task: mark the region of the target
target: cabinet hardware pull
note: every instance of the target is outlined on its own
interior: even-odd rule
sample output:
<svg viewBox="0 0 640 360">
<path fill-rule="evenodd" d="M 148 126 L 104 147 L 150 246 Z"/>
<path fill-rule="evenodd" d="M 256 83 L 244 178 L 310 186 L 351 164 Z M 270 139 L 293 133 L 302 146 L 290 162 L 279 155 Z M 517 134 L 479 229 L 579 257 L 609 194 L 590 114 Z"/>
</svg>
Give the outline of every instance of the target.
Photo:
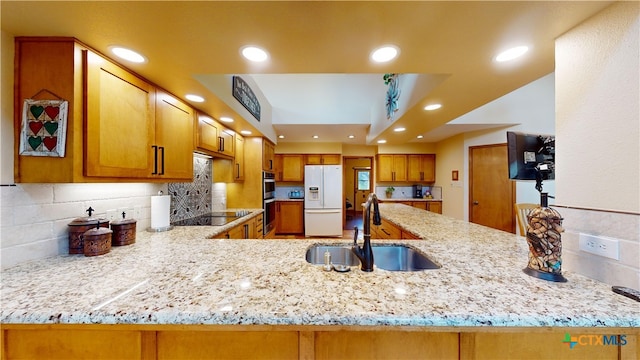
<svg viewBox="0 0 640 360">
<path fill-rule="evenodd" d="M 158 146 L 154 145 L 152 145 L 152 147 L 154 151 L 154 165 L 152 175 L 157 175 L 158 173 L 158 166 L 157 168 L 158 160 L 158 153 L 157 155 Z"/>
<path fill-rule="evenodd" d="M 239 164 L 237 163 L 236 162 L 237 174 L 236 178 L 239 178 L 240 176 L 239 168 Z"/>
<path fill-rule="evenodd" d="M 164 175 L 165 171 L 165 158 L 164 153 L 165 155 L 164 147 L 159 147 L 159 148 L 161 151 L 161 169 L 162 169 L 159 175 Z"/>
<path fill-rule="evenodd" d="M 249 238 L 249 226 L 248 224 L 244 224 L 244 238 L 247 239 Z"/>
<path fill-rule="evenodd" d="M 386 235 L 390 236 L 391 234 L 386 231 L 385 229 L 381 229 Z"/>
<path fill-rule="evenodd" d="M 220 152 L 224 152 L 224 138 L 222 137 L 218 137 L 219 139 L 219 150 Z"/>
</svg>

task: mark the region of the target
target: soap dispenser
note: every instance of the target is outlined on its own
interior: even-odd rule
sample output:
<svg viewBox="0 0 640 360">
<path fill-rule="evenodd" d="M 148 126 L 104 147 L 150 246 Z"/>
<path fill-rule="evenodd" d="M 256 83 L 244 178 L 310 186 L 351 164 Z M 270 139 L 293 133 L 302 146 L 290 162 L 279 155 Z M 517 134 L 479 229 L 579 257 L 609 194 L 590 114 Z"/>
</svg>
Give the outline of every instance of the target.
<svg viewBox="0 0 640 360">
<path fill-rule="evenodd" d="M 323 269 L 326 271 L 331 271 L 332 269 L 331 259 L 331 255 L 329 251 L 327 249 L 324 254 L 324 264 Z"/>
</svg>

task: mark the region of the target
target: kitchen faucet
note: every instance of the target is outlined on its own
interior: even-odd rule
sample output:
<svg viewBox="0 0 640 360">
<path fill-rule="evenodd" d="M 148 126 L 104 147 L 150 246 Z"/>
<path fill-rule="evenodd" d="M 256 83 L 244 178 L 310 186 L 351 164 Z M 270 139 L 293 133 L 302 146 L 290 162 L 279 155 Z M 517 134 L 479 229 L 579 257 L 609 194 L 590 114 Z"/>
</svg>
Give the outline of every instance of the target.
<svg viewBox="0 0 640 360">
<path fill-rule="evenodd" d="M 370 212 L 372 203 L 374 207 L 373 221 L 374 225 L 381 225 L 381 219 L 378 204 L 377 196 L 373 193 L 371 193 L 366 202 L 363 209 L 363 231 L 364 243 L 362 247 L 359 247 L 357 243 L 358 231 L 357 227 L 355 227 L 354 242 L 351 250 L 359 259 L 361 263 L 361 270 L 364 271 L 369 272 L 373 271 L 374 259 L 370 239 L 371 235 Z"/>
</svg>

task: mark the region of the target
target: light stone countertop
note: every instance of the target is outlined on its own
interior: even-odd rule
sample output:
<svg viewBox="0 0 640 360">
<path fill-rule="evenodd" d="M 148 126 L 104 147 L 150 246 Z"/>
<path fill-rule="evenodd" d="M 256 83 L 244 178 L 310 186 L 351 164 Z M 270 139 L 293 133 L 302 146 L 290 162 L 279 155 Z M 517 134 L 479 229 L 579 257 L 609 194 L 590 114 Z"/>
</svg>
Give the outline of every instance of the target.
<svg viewBox="0 0 640 360">
<path fill-rule="evenodd" d="M 446 327 L 517 327 L 540 326 L 567 327 L 640 327 L 640 303 L 613 293 L 609 285 L 572 273 L 564 273 L 567 283 L 554 283 L 530 277 L 521 271 L 527 262 L 527 248 L 525 238 L 399 204 L 380 204 L 380 210 L 384 218 L 410 230 L 426 240 L 405 240 L 442 265 L 441 269 L 416 272 L 393 272 L 377 269 L 369 274 L 354 268 L 348 273 L 324 272 L 321 267 L 308 264 L 303 257 L 307 247 L 316 243 L 337 243 L 348 244 L 348 240 L 325 239 L 249 240 L 208 239 L 223 227 L 177 227 L 170 231 L 159 233 L 139 232 L 134 245 L 113 248 L 110 253 L 95 258 L 78 255 L 60 256 L 19 265 L 2 271 L 0 323 L 135 324 L 333 325 L 373 325 Z M 373 240 L 374 243 L 398 243 L 403 241 Z"/>
</svg>

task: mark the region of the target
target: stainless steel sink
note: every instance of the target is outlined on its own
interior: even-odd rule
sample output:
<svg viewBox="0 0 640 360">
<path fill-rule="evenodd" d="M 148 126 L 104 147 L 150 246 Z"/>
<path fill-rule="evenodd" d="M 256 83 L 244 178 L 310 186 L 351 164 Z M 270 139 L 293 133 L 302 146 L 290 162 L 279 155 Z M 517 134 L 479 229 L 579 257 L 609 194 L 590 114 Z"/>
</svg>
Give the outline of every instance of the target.
<svg viewBox="0 0 640 360">
<path fill-rule="evenodd" d="M 373 244 L 372 247 L 374 258 L 374 266 L 381 269 L 392 271 L 418 271 L 432 269 L 438 269 L 442 267 L 431 260 L 423 253 L 419 250 L 409 245 L 395 244 Z M 305 257 L 307 262 L 317 265 L 324 264 L 324 255 L 325 251 L 329 251 L 333 264 L 337 264 L 351 266 L 359 266 L 361 261 L 353 254 L 349 245 L 313 245 L 307 249 Z"/>
</svg>

